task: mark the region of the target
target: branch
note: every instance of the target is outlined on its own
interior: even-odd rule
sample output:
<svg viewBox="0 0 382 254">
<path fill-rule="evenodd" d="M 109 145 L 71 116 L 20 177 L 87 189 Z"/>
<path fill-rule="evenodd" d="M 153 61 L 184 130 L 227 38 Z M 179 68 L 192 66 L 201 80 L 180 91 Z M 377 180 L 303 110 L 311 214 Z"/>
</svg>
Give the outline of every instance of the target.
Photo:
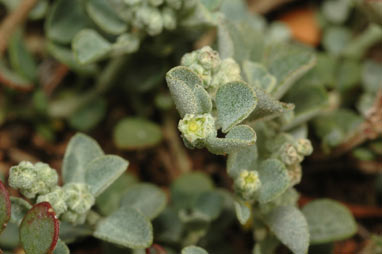
<svg viewBox="0 0 382 254">
<path fill-rule="evenodd" d="M 7 48 L 8 40 L 11 36 L 16 27 L 25 21 L 28 15 L 31 10 L 36 4 L 39 0 L 23 0 L 19 6 L 4 19 L 0 26 L 0 57 L 2 56 L 6 48 Z"/>
</svg>

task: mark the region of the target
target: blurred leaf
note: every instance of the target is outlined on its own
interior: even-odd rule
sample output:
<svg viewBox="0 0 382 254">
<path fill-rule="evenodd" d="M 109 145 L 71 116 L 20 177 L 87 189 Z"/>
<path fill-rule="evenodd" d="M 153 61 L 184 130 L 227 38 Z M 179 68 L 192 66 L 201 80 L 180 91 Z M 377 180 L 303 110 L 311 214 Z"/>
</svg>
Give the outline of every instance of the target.
<svg viewBox="0 0 382 254">
<path fill-rule="evenodd" d="M 51 41 L 49 41 L 46 46 L 49 53 L 55 58 L 62 63 L 66 65 L 71 69 L 84 74 L 92 74 L 96 73 L 97 69 L 97 66 L 93 64 L 82 65 L 78 63 L 74 56 L 73 52 L 70 48 L 62 46 Z"/>
<path fill-rule="evenodd" d="M 26 254 L 46 254 L 51 253 L 54 249 L 57 243 L 59 231 L 59 222 L 51 206 L 48 202 L 43 202 L 33 206 L 33 207 L 25 216 L 20 226 L 20 240 Z"/>
<path fill-rule="evenodd" d="M 103 98 L 99 98 L 99 99 L 94 100 L 80 108 L 80 109 L 70 116 L 69 121 L 69 123 L 71 127 L 81 131 L 87 131 L 97 126 L 101 120 L 102 120 L 106 113 L 107 106 L 106 102 Z"/>
<path fill-rule="evenodd" d="M 219 8 L 223 1 L 224 0 L 201 0 L 201 2 L 208 10 L 213 11 Z"/>
<path fill-rule="evenodd" d="M 119 208 L 121 199 L 127 189 L 129 188 L 137 182 L 137 179 L 133 175 L 124 173 L 115 181 L 101 194 L 97 197 L 96 202 L 97 207 L 100 211 L 102 215 L 109 215 L 118 208 Z"/>
<path fill-rule="evenodd" d="M 147 248 L 152 245 L 153 237 L 153 231 L 152 226 L 149 220 L 143 215 L 135 209 L 129 207 L 123 206 L 117 210 L 107 217 L 99 222 L 96 227 L 95 231 L 93 236 L 104 241 L 120 245 L 128 248 L 139 249 Z"/>
<path fill-rule="evenodd" d="M 6 84 L 8 86 L 16 89 L 23 90 L 30 90 L 33 88 L 34 84 L 29 81 L 22 76 L 11 70 L 6 66 L 4 62 L 0 59 L 0 83 Z"/>
<path fill-rule="evenodd" d="M 83 29 L 74 36 L 72 43 L 72 48 L 75 55 L 76 60 L 81 64 L 86 64 L 93 63 L 103 58 L 110 52 L 111 48 L 111 44 L 97 32 L 91 29 Z"/>
<path fill-rule="evenodd" d="M 355 221 L 352 215 L 348 209 L 344 206 L 338 202 L 328 199 L 319 199 L 311 202 L 304 206 L 302 210 L 307 220 L 309 226 L 310 236 L 310 242 L 313 244 L 319 244 L 326 243 L 343 240 L 350 237 L 357 232 L 357 226 Z"/>
<path fill-rule="evenodd" d="M 220 86 L 217 91 L 216 96 L 216 103 L 218 122 L 222 127 L 222 131 L 225 133 L 241 122 L 250 115 L 252 111 L 256 108 L 257 102 L 258 100 L 256 94 L 252 88 L 247 84 L 243 82 L 238 81 L 236 82 L 230 82 Z"/>
<path fill-rule="evenodd" d="M 11 222 L 7 224 L 7 226 L 4 231 L 0 236 L 0 244 L 2 248 L 10 249 L 14 249 L 19 246 L 19 226 Z"/>
<path fill-rule="evenodd" d="M 129 162 L 118 156 L 114 155 L 103 155 L 98 157 L 86 164 L 85 168 L 85 183 L 87 183 L 93 196 L 96 197 L 98 196 L 106 189 L 128 168 Z"/>
<path fill-rule="evenodd" d="M 53 252 L 53 254 L 70 254 L 70 251 L 68 247 L 63 241 L 59 239 L 55 248 Z"/>
<path fill-rule="evenodd" d="M 90 19 L 86 15 L 84 6 L 81 1 L 73 0 L 56 0 L 53 5 L 46 20 L 45 27 L 45 31 L 48 38 L 54 41 L 65 44 L 69 44 L 72 40 L 75 35 L 81 30 L 91 25 Z"/>
<path fill-rule="evenodd" d="M 161 142 L 162 138 L 162 133 L 159 125 L 153 122 L 144 119 L 132 117 L 128 117 L 123 119 L 118 122 L 114 129 L 113 135 L 113 139 L 116 146 L 121 149 L 133 150 L 149 148 L 157 145 Z"/>
<path fill-rule="evenodd" d="M 100 28 L 106 32 L 114 35 L 118 35 L 126 31 L 128 25 L 124 21 L 120 19 L 111 6 L 108 0 L 88 0 L 86 3 L 86 8 L 87 12 L 92 19 Z"/>
<path fill-rule="evenodd" d="M 75 182 L 85 182 L 86 167 L 90 162 L 99 157 L 104 155 L 103 151 L 99 145 L 95 140 L 88 136 L 80 133 L 78 133 L 72 137 L 66 149 L 62 167 L 62 175 L 64 183 Z"/>
<path fill-rule="evenodd" d="M 242 201 L 235 201 L 234 206 L 235 204 L 235 212 L 238 219 L 241 224 L 244 225 L 247 223 L 250 218 L 251 214 L 251 210 L 250 206 L 245 203 Z"/>
<path fill-rule="evenodd" d="M 346 46 L 349 45 L 351 38 L 351 31 L 347 30 L 349 29 L 345 27 L 338 27 L 334 26 L 326 29 L 325 30 L 323 36 L 322 43 L 325 49 L 330 53 L 334 55 L 340 55 L 343 51 Z"/>
<path fill-rule="evenodd" d="M 36 63 L 32 55 L 27 49 L 25 45 L 25 39 L 21 30 L 17 30 L 12 36 L 9 45 L 8 50 L 10 61 L 12 67 L 15 71 L 26 79 L 32 82 L 36 79 L 37 75 L 37 68 Z"/>
<path fill-rule="evenodd" d="M 268 70 L 277 80 L 277 84 L 275 88 L 271 94 L 277 99 L 281 98 L 292 86 L 296 81 L 313 67 L 316 61 L 315 56 L 310 49 L 301 46 L 291 45 L 274 45 L 267 48 L 263 60 L 263 62 Z"/>
<path fill-rule="evenodd" d="M 149 219 L 151 220 L 158 216 L 162 212 L 166 206 L 167 200 L 166 194 L 162 190 L 156 186 L 152 184 L 137 184 L 132 187 L 128 189 L 126 193 L 123 196 L 121 200 L 121 206 L 132 207 L 139 211 Z"/>
<path fill-rule="evenodd" d="M 265 222 L 270 228 L 270 229 L 284 245 L 285 245 L 295 254 L 306 254 L 308 250 L 309 244 L 309 231 L 307 222 L 304 216 L 296 207 L 290 206 L 281 206 L 274 209 L 269 213 L 265 217 Z"/>
<path fill-rule="evenodd" d="M 40 19 L 44 17 L 48 10 L 49 5 L 47 0 L 39 0 L 36 5 L 32 9 L 29 13 L 29 18 L 33 20 Z M 22 1 L 23 0 L 0 0 L 0 3 L 4 4 L 8 11 L 9 12 L 14 10 L 19 6 Z"/>
<path fill-rule="evenodd" d="M 264 66 L 258 63 L 253 62 L 249 61 L 244 61 L 243 64 L 243 71 L 246 78 L 247 82 L 253 86 L 257 86 L 264 90 L 265 92 L 269 93 L 273 90 L 276 85 L 277 81 L 275 77 L 270 74 L 269 73 Z"/>
<path fill-rule="evenodd" d="M 323 16 L 331 22 L 333 23 L 340 24 L 344 23 L 347 19 L 350 13 L 351 9 L 351 1 L 345 0 L 327 0 L 323 2 L 321 10 L 322 10 Z"/>
<path fill-rule="evenodd" d="M 182 235 L 184 228 L 184 224 L 179 220 L 178 213 L 175 209 L 167 207 L 153 222 L 156 233 L 156 241 L 168 243 L 177 243 L 182 239 L 183 235 Z"/>
<path fill-rule="evenodd" d="M 10 199 L 11 203 L 11 207 L 12 207 L 11 211 L 11 215 L 10 222 L 16 224 L 16 225 L 20 225 L 21 222 L 25 215 L 32 207 L 28 202 L 21 198 L 15 197 L 11 197 Z"/>
<path fill-rule="evenodd" d="M 381 89 L 382 85 L 382 73 L 381 71 L 382 67 L 382 63 L 377 62 L 372 60 L 367 60 L 363 63 L 362 70 L 362 84 L 365 91 L 371 93 L 375 93 L 375 95 L 378 91 L 378 89 Z"/>
<path fill-rule="evenodd" d="M 201 214 L 207 218 L 211 221 L 217 219 L 221 213 L 223 209 L 223 207 L 224 197 L 217 191 L 206 191 L 208 192 L 204 192 L 199 196 L 194 205 L 193 208 L 197 213 Z"/>
<path fill-rule="evenodd" d="M 359 0 L 355 2 L 360 5 L 368 18 L 372 21 L 378 23 L 376 24 L 382 25 L 382 3 L 378 1 Z"/>
<path fill-rule="evenodd" d="M 194 172 L 192 173 L 184 174 L 179 177 L 172 183 L 171 187 L 171 196 L 173 204 L 177 208 L 190 208 L 194 204 L 201 193 L 212 190 L 213 188 L 213 184 L 210 178 L 206 174 L 199 172 Z"/>
<path fill-rule="evenodd" d="M 361 67 L 359 61 L 351 59 L 344 59 L 340 64 L 338 67 L 338 70 L 336 74 L 337 80 L 337 87 L 339 91 L 343 92 L 348 91 L 355 87 L 359 82 L 361 78 Z"/>
<path fill-rule="evenodd" d="M 201 248 L 196 246 L 189 246 L 184 248 L 183 247 L 181 254 L 208 254 L 208 252 Z"/>
</svg>

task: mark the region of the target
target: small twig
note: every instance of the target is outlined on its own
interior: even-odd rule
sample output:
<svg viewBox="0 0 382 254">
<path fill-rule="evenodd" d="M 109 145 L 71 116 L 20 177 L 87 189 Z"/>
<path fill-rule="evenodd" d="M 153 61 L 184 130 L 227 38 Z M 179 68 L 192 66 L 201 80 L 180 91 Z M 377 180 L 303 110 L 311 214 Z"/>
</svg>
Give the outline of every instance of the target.
<svg viewBox="0 0 382 254">
<path fill-rule="evenodd" d="M 157 149 L 159 157 L 159 158 L 161 161 L 163 165 L 163 166 L 168 174 L 170 179 L 171 180 L 175 179 L 177 175 L 177 170 L 175 166 L 172 162 L 171 157 L 168 152 L 167 150 L 162 147 L 161 147 Z"/>
<path fill-rule="evenodd" d="M 36 4 L 39 0 L 23 0 L 17 8 L 7 16 L 0 26 L 0 57 L 2 56 L 6 48 L 7 48 L 8 40 L 11 36 L 11 35 L 17 26 L 25 21 L 28 15 L 31 10 Z"/>
<path fill-rule="evenodd" d="M 192 167 L 191 160 L 188 155 L 185 149 L 183 144 L 180 139 L 176 128 L 177 125 L 175 120 L 171 114 L 167 114 L 169 115 L 165 117 L 164 130 L 164 136 L 169 146 L 169 150 L 171 155 L 175 160 L 176 165 L 179 172 L 179 173 L 176 174 L 183 173 L 191 171 Z"/>
</svg>

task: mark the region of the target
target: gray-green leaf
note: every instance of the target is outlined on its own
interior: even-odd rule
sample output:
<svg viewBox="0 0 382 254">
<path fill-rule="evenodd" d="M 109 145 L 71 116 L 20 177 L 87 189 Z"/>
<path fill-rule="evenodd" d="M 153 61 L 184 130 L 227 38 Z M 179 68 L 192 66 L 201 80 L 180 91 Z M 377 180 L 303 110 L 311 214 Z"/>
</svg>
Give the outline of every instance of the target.
<svg viewBox="0 0 382 254">
<path fill-rule="evenodd" d="M 77 61 L 81 64 L 86 64 L 93 63 L 105 57 L 110 51 L 112 47 L 110 43 L 97 32 L 91 29 L 83 29 L 74 36 L 72 43 L 72 48 L 74 52 Z"/>
<path fill-rule="evenodd" d="M 72 137 L 70 141 L 66 150 L 63 162 L 62 171 L 63 181 L 64 183 L 75 182 L 85 182 L 86 165 L 93 160 L 98 157 L 104 155 L 104 154 L 101 148 L 95 140 L 88 136 L 80 133 L 78 133 Z"/>
<path fill-rule="evenodd" d="M 307 220 L 309 226 L 310 236 L 310 240 L 311 244 L 320 244 L 343 240 L 355 234 L 357 230 L 357 226 L 355 221 L 352 215 L 348 209 L 340 203 L 333 200 L 327 199 L 320 199 L 311 202 L 304 206 L 302 210 Z"/>
<path fill-rule="evenodd" d="M 128 248 L 139 249 L 147 248 L 152 245 L 153 237 L 153 231 L 152 226 L 150 222 L 144 215 L 139 212 L 134 208 L 123 206 L 109 216 L 102 220 L 98 223 L 93 236 L 102 240 L 123 246 Z"/>
<path fill-rule="evenodd" d="M 235 201 L 235 204 L 234 202 L 236 216 L 241 224 L 243 225 L 246 224 L 249 219 L 251 215 L 251 210 L 249 206 L 245 203 L 242 201 Z"/>
<path fill-rule="evenodd" d="M 265 217 L 265 223 L 269 226 L 271 230 L 283 244 L 284 244 L 295 254 L 306 254 L 308 250 L 309 244 L 309 231 L 307 222 L 304 216 L 296 207 L 292 206 L 281 206 L 274 209 L 268 214 Z"/>
<path fill-rule="evenodd" d="M 158 145 L 162 139 L 162 133 L 161 129 L 159 125 L 146 119 L 130 117 L 128 117 L 119 121 L 114 129 L 113 136 L 113 140 L 117 147 L 121 149 L 132 150 L 144 149 Z"/>
<path fill-rule="evenodd" d="M 267 159 L 260 164 L 258 171 L 261 183 L 261 187 L 259 191 L 259 203 L 266 203 L 271 201 L 275 199 L 281 195 L 286 191 L 289 186 L 290 181 L 288 173 L 286 168 L 282 162 L 276 159 Z"/>
<path fill-rule="evenodd" d="M 85 182 L 89 185 L 91 193 L 96 197 L 99 195 L 117 179 L 126 169 L 128 165 L 128 161 L 127 161 L 120 157 L 115 155 L 103 155 L 91 161 L 86 167 L 85 178 Z"/>
<path fill-rule="evenodd" d="M 225 133 L 241 122 L 250 115 L 252 111 L 256 108 L 257 102 L 257 97 L 255 92 L 249 85 L 244 82 L 237 81 L 235 82 L 230 82 L 220 86 L 216 94 L 216 105 L 218 118 L 218 122 L 222 127 L 222 131 Z"/>
<path fill-rule="evenodd" d="M 208 252 L 201 248 L 196 246 L 189 246 L 184 248 L 183 247 L 181 254 L 208 254 Z"/>
<path fill-rule="evenodd" d="M 164 209 L 167 202 L 167 198 L 165 193 L 159 188 L 152 184 L 138 184 L 128 189 L 128 190 L 121 200 L 121 206 L 132 207 L 139 211 L 149 219 L 151 220 L 158 216 Z"/>
</svg>

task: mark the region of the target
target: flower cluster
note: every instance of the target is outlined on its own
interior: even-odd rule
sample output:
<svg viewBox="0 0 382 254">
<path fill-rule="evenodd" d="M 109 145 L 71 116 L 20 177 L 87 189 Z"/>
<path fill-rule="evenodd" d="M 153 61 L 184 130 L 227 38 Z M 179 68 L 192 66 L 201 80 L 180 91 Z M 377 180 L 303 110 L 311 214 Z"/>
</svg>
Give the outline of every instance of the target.
<svg viewBox="0 0 382 254">
<path fill-rule="evenodd" d="M 58 217 L 73 224 L 83 224 L 90 209 L 95 204 L 95 198 L 90 191 L 87 184 L 81 183 L 69 183 L 61 187 L 57 185 L 58 180 L 58 176 L 55 170 L 51 168 L 47 164 L 39 162 L 33 165 L 31 162 L 21 162 L 19 165 L 11 167 L 10 171 L 9 182 L 10 186 L 19 190 L 26 198 L 34 198 L 37 196 L 36 203 L 49 202 Z"/>
<path fill-rule="evenodd" d="M 58 177 L 57 172 L 53 169 L 47 164 L 39 162 L 35 164 L 28 162 L 23 161 L 16 166 L 10 167 L 9 184 L 12 188 L 19 189 L 24 196 L 28 198 L 35 198 L 39 194 L 46 194 L 50 192 L 56 186 L 58 181 Z"/>
<path fill-rule="evenodd" d="M 186 114 L 184 118 L 179 121 L 178 128 L 182 134 L 182 136 L 186 143 L 191 147 L 195 147 L 200 148 L 204 147 L 206 138 L 210 136 L 216 136 L 215 121 L 211 114 L 207 113 L 205 114 L 196 115 L 192 114 Z"/>
<path fill-rule="evenodd" d="M 227 83 L 231 81 L 242 80 L 240 73 L 240 67 L 233 59 L 229 58 L 222 60 L 220 58 L 218 52 L 212 49 L 208 45 L 200 49 L 184 55 L 181 61 L 181 64 L 189 68 L 197 74 L 199 75 L 203 82 L 203 86 L 207 89 L 212 88 L 216 89 L 219 85 Z"/>
<path fill-rule="evenodd" d="M 261 182 L 257 171 L 254 171 L 242 170 L 238 177 L 235 179 L 234 184 L 235 190 L 238 195 L 245 200 L 250 201 L 255 199 L 256 198 L 256 194 L 259 189 L 261 186 Z"/>
<path fill-rule="evenodd" d="M 123 15 L 125 20 L 133 27 L 145 31 L 152 36 L 160 34 L 164 29 L 171 30 L 175 29 L 177 25 L 177 13 L 182 9 L 189 9 L 195 5 L 195 1 L 191 0 L 124 0 L 127 7 L 124 11 Z"/>
</svg>

